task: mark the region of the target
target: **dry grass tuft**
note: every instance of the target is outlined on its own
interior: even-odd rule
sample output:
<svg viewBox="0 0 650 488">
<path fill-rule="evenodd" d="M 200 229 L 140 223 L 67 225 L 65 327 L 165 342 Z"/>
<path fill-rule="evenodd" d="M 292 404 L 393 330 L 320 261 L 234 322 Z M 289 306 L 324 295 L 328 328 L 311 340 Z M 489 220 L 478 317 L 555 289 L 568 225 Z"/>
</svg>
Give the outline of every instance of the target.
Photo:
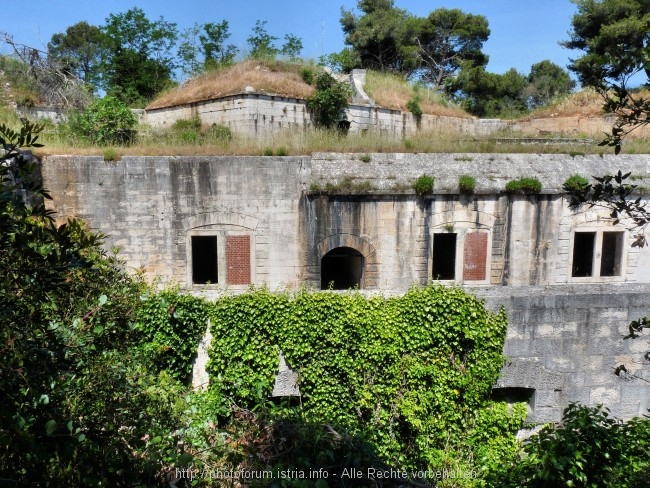
<svg viewBox="0 0 650 488">
<path fill-rule="evenodd" d="M 244 92 L 247 86 L 253 87 L 256 93 L 265 93 L 305 99 L 313 93 L 314 88 L 303 81 L 300 75 L 300 71 L 306 65 L 277 61 L 248 60 L 228 68 L 207 73 L 199 77 L 190 80 L 162 95 L 148 105 L 146 109 L 151 109 L 174 106 L 221 97 L 238 93 Z"/>
<path fill-rule="evenodd" d="M 584 89 L 578 92 L 568 95 L 552 102 L 548 105 L 535 110 L 529 115 L 524 118 L 526 119 L 560 117 L 600 117 L 604 116 L 603 107 L 604 100 L 594 89 Z"/>
<path fill-rule="evenodd" d="M 398 75 L 371 71 L 367 71 L 366 82 L 364 89 L 369 96 L 376 101 L 378 106 L 408 112 L 407 103 L 417 95 L 420 99 L 419 103 L 424 113 L 434 115 L 468 118 L 473 117 L 460 108 L 453 106 L 441 95 L 432 90 L 415 87 Z"/>
</svg>

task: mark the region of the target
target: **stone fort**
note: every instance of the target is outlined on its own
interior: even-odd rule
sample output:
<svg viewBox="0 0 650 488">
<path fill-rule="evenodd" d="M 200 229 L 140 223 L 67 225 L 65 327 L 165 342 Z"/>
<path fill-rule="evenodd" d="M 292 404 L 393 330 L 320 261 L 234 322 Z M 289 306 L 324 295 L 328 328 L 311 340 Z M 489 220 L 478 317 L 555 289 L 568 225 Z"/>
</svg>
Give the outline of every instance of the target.
<svg viewBox="0 0 650 488">
<path fill-rule="evenodd" d="M 650 177 L 650 159 L 647 155 L 585 156 L 522 154 L 366 154 L 315 153 L 310 156 L 274 157 L 126 157 L 115 163 L 92 156 L 48 156 L 42 160 L 42 176 L 60 220 L 76 216 L 107 235 L 106 249 L 117 248 L 129 269 L 143 269 L 146 275 L 212 297 L 262 284 L 274 289 L 358 287 L 363 293 L 402 293 L 411 286 L 434 280 L 446 285 L 459 285 L 482 298 L 490 310 L 505 306 L 510 323 L 504 350 L 507 360 L 494 391 L 506 399 L 528 401 L 532 422 L 558 421 L 567 402 L 608 406 L 617 417 L 628 418 L 646 413 L 650 405 L 650 371 L 642 356 L 648 347 L 646 339 L 623 340 L 629 321 L 648 315 L 650 288 L 650 250 L 632 247 L 633 233 L 624 222 L 614 225 L 602 208 L 571 210 L 560 186 L 570 174 L 601 175 L 619 170 L 632 172 L 640 186 Z M 507 194 L 502 190 L 509 179 L 526 176 L 538 178 L 544 187 L 540 194 Z M 422 197 L 411 190 L 414 180 L 422 174 L 436 176 L 434 193 Z M 458 176 L 466 174 L 476 177 L 476 191 L 469 196 L 458 192 Z M 614 368 L 624 363 L 630 373 L 616 377 Z"/>
</svg>

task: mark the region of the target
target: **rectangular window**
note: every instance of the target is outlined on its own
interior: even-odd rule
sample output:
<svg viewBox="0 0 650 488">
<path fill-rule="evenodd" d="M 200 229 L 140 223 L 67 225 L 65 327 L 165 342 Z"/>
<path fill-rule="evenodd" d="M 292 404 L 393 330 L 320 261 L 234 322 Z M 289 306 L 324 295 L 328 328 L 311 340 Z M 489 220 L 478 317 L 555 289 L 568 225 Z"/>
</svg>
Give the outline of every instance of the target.
<svg viewBox="0 0 650 488">
<path fill-rule="evenodd" d="M 214 284 L 218 283 L 218 263 L 217 236 L 212 235 L 210 236 L 191 236 L 192 273 L 192 280 L 193 284 Z"/>
<path fill-rule="evenodd" d="M 622 267 L 624 243 L 624 232 L 616 231 L 592 231 L 588 232 L 575 232 L 573 246 L 573 259 L 571 271 L 571 276 L 576 278 L 597 277 L 609 277 L 622 276 Z"/>
<path fill-rule="evenodd" d="M 576 232 L 574 236 L 573 258 L 572 275 L 574 277 L 588 277 L 593 275 L 593 261 L 596 236 L 596 232 Z"/>
<path fill-rule="evenodd" d="M 600 271 L 600 276 L 621 276 L 621 271 L 622 250 L 623 242 L 623 232 L 603 232 L 602 243 L 602 251 Z"/>
<path fill-rule="evenodd" d="M 457 234 L 453 233 L 438 233 L 433 235 L 433 255 L 432 278 L 438 280 L 455 280 L 456 251 L 456 242 Z"/>
</svg>

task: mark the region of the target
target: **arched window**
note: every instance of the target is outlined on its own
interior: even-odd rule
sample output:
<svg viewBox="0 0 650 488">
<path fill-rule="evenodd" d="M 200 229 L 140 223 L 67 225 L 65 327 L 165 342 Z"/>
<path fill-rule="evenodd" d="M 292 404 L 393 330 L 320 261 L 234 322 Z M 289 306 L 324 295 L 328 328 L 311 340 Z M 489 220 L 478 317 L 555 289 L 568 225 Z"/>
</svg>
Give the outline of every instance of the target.
<svg viewBox="0 0 650 488">
<path fill-rule="evenodd" d="M 331 250 L 322 257 L 321 262 L 321 289 L 345 290 L 350 288 L 361 287 L 364 265 L 364 256 L 358 251 L 349 247 L 338 247 Z"/>
</svg>

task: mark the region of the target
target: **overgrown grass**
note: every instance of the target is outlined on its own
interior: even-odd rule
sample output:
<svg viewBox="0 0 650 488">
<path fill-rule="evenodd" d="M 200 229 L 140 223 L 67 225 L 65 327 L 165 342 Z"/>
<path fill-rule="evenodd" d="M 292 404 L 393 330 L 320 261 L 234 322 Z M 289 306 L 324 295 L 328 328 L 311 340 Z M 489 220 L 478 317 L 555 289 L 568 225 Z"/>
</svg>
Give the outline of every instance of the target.
<svg viewBox="0 0 650 488">
<path fill-rule="evenodd" d="M 424 114 L 441 115 L 467 118 L 472 116 L 465 111 L 449 102 L 443 95 L 435 91 L 419 85 L 413 85 L 399 75 L 368 70 L 366 74 L 366 81 L 364 89 L 369 96 L 376 101 L 378 106 L 409 112 L 409 101 L 416 99 Z"/>
<path fill-rule="evenodd" d="M 304 155 L 316 152 L 344 152 L 364 154 L 383 153 L 528 153 L 563 154 L 577 153 L 606 155 L 613 152 L 598 146 L 598 139 L 590 144 L 535 145 L 523 140 L 517 143 L 517 134 L 499 134 L 500 139 L 489 137 L 460 138 L 457 133 L 441 131 L 419 133 L 406 139 L 392 138 L 376 133 L 357 134 L 353 133 L 343 136 L 335 131 L 312 129 L 293 130 L 267 136 L 232 134 L 231 138 L 225 137 L 219 129 L 207 130 L 195 138 L 186 133 L 144 127 L 140 129 L 136 143 L 123 150 L 122 154 L 137 155 L 259 155 L 271 152 L 275 155 Z M 103 148 L 92 146 L 50 125 L 39 140 L 47 145 L 38 154 L 103 154 Z M 646 139 L 629 139 L 624 142 L 623 153 L 632 154 L 650 154 L 650 141 Z"/>
</svg>

